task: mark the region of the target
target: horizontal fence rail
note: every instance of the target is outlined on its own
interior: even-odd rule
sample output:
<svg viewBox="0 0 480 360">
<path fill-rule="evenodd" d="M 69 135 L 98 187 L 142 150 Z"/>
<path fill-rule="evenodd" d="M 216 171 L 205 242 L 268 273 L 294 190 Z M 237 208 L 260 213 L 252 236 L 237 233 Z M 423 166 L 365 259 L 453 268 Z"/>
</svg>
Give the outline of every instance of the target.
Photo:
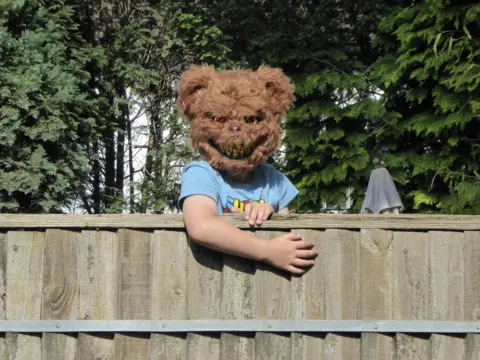
<svg viewBox="0 0 480 360">
<path fill-rule="evenodd" d="M 228 221 L 262 238 L 270 239 L 292 230 L 314 243 L 319 252 L 315 266 L 302 276 L 291 276 L 262 263 L 223 254 L 199 246 L 187 238 L 181 216 L 137 215 L 0 215 L 0 360 L 34 359 L 63 360 L 109 359 L 228 360 L 247 359 L 324 360 L 480 359 L 480 216 L 366 215 L 293 215 L 275 217 L 260 228 L 250 228 L 241 217 L 225 216 Z"/>
<path fill-rule="evenodd" d="M 0 332 L 39 333 L 93 333 L 97 332 L 128 333 L 142 332 L 147 333 L 233 333 L 240 333 L 244 332 L 253 333 L 263 332 L 278 333 L 424 333 L 448 334 L 461 333 L 480 333 L 480 321 L 476 322 L 448 321 L 394 320 L 379 321 L 369 320 L 238 320 L 166 320 L 160 321 L 152 320 L 21 320 L 0 320 Z"/>
<path fill-rule="evenodd" d="M 472 230 L 480 230 L 480 216 L 421 215 L 395 215 L 391 214 L 379 215 L 366 214 L 356 215 L 316 214 L 274 214 L 271 219 L 263 224 L 262 229 L 387 229 L 410 230 L 455 230 L 459 231 Z M 45 228 L 84 229 L 117 229 L 121 228 L 142 229 L 184 229 L 183 217 L 179 215 L 83 215 L 26 215 L 0 214 L 0 226 L 6 229 L 15 228 L 26 229 Z M 248 224 L 241 215 L 219 215 L 239 228 L 249 228 Z"/>
</svg>

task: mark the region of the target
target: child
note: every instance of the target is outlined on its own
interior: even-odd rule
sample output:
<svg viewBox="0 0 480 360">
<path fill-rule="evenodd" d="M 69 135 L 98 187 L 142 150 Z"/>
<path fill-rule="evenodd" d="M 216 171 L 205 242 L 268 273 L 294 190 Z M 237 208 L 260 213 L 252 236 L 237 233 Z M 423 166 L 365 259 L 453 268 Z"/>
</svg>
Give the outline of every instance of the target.
<svg viewBox="0 0 480 360">
<path fill-rule="evenodd" d="M 272 265 L 295 274 L 303 274 L 306 267 L 314 266 L 314 258 L 318 253 L 311 242 L 302 240 L 298 234 L 288 233 L 272 240 L 261 239 L 239 229 L 216 215 L 223 213 L 243 213 L 251 226 L 260 226 L 273 212 L 288 213 L 288 205 L 299 192 L 286 177 L 266 162 L 280 143 L 282 132 L 279 121 L 293 102 L 293 87 L 288 79 L 280 70 L 263 66 L 256 71 L 240 70 L 216 71 L 210 66 L 195 67 L 185 71 L 180 82 L 178 107 L 181 113 L 191 121 L 191 137 L 193 147 L 198 150 L 205 160 L 192 162 L 185 167 L 182 176 L 182 186 L 179 203 L 184 215 L 184 219 L 187 230 L 193 240 L 207 247 L 231 254 L 266 262 Z"/>
</svg>

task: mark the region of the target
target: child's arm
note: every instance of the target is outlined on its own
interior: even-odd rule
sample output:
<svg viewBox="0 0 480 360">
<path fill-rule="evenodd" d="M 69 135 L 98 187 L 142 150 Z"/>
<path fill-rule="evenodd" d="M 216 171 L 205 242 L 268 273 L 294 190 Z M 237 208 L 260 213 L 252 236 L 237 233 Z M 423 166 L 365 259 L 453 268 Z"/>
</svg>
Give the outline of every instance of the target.
<svg viewBox="0 0 480 360">
<path fill-rule="evenodd" d="M 225 253 L 266 262 L 272 265 L 295 274 L 301 274 L 305 272 L 304 267 L 312 266 L 316 263 L 313 259 L 318 253 L 311 242 L 302 240 L 298 234 L 288 233 L 272 240 L 268 240 L 256 237 L 240 229 L 217 216 L 217 206 L 215 201 L 208 197 L 200 195 L 191 195 L 184 200 L 183 207 L 184 220 L 188 232 L 192 239 L 202 245 Z"/>
</svg>

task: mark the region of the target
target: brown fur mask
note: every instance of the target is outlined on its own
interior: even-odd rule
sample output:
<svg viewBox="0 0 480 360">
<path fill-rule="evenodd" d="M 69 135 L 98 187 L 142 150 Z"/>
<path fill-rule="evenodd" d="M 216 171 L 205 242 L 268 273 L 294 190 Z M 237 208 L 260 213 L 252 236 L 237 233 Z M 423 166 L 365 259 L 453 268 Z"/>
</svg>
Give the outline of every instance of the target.
<svg viewBox="0 0 480 360">
<path fill-rule="evenodd" d="M 279 145 L 283 131 L 280 127 L 280 121 L 294 100 L 293 86 L 281 70 L 262 66 L 256 71 L 242 70 L 216 71 L 211 66 L 194 66 L 184 73 L 180 82 L 178 107 L 181 113 L 191 120 L 191 132 L 192 144 L 215 169 L 226 172 L 227 175 L 236 178 L 244 178 L 262 162 L 267 160 Z"/>
</svg>

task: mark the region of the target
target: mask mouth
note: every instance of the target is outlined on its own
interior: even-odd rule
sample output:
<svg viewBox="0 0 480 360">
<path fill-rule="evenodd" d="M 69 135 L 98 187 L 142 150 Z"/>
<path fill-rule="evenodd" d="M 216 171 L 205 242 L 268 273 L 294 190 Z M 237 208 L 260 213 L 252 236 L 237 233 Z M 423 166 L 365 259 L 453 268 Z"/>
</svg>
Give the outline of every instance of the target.
<svg viewBox="0 0 480 360">
<path fill-rule="evenodd" d="M 257 145 L 253 143 L 249 144 L 216 144 L 212 139 L 209 142 L 210 145 L 225 157 L 229 159 L 236 160 L 241 160 L 249 157 L 254 151 Z"/>
</svg>

